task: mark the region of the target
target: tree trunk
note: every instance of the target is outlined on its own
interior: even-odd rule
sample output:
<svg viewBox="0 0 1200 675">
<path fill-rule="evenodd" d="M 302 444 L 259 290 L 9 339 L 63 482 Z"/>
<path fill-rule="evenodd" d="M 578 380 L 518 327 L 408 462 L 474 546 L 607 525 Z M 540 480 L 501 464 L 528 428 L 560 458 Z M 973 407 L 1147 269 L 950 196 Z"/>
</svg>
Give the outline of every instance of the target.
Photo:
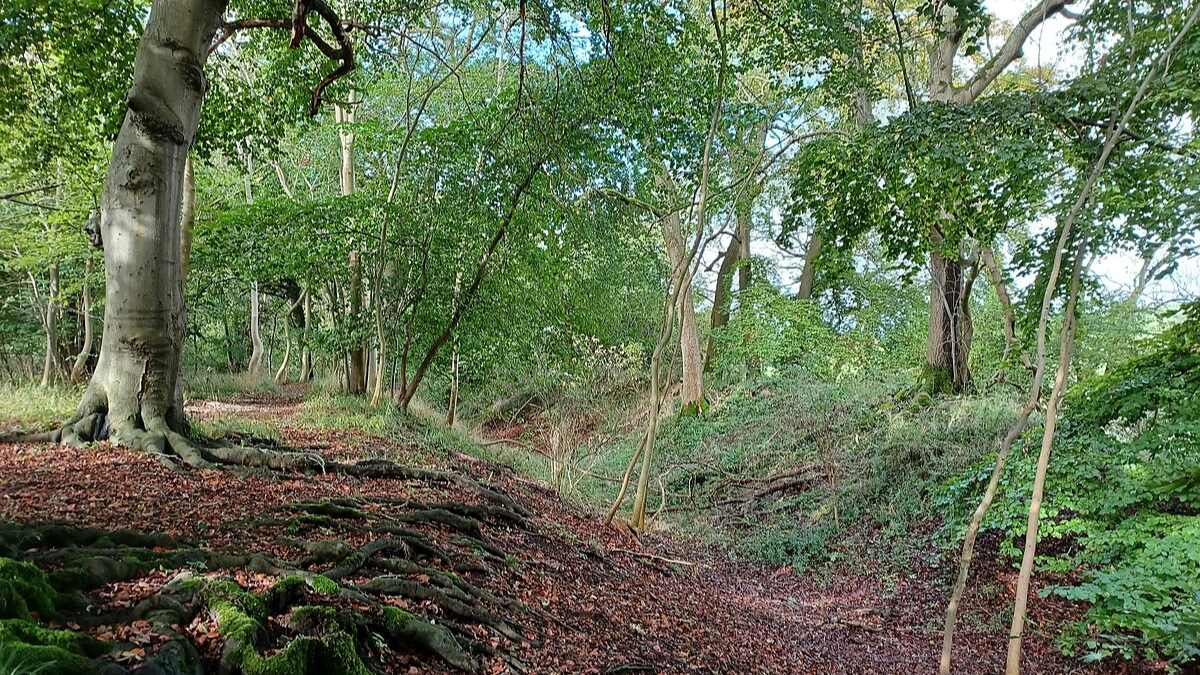
<svg viewBox="0 0 1200 675">
<path fill-rule="evenodd" d="M 248 367 L 248 371 L 253 375 L 259 374 L 264 354 L 264 347 L 261 335 L 261 319 L 259 290 L 257 280 L 251 283 L 250 296 L 250 335 L 252 346 Z M 246 203 L 251 206 L 254 202 L 252 183 L 253 166 L 251 153 L 247 148 L 246 155 L 245 194 Z"/>
<path fill-rule="evenodd" d="M 1022 365 L 1030 371 L 1034 368 L 1030 355 L 1018 342 L 1016 331 L 1016 319 L 1010 296 L 1007 289 L 1007 284 L 1002 270 L 991 247 L 982 247 L 981 258 L 987 269 L 1002 311 L 1003 331 L 1005 339 L 1005 349 L 1002 361 L 1007 362 L 1014 350 L 1018 351 Z"/>
<path fill-rule="evenodd" d="M 312 354 L 309 342 L 312 325 L 312 314 L 311 285 L 305 287 L 303 294 L 304 301 L 303 306 L 304 323 L 302 337 L 302 348 L 299 381 L 307 382 L 313 378 L 313 363 Z"/>
<path fill-rule="evenodd" d="M 186 289 L 186 281 L 190 268 L 190 257 L 193 241 L 193 233 L 196 219 L 195 204 L 196 190 L 194 165 L 190 153 L 185 161 L 183 183 L 183 199 L 181 211 L 181 249 L 180 253 L 181 277 Z"/>
<path fill-rule="evenodd" d="M 676 310 L 680 324 L 680 348 L 682 368 L 681 409 L 685 414 L 702 412 L 705 406 L 703 384 L 703 367 L 691 285 L 692 273 L 692 262 L 684 241 L 680 216 L 677 212 L 662 216 L 661 223 L 672 272 L 672 284 L 679 289 L 676 298 Z"/>
<path fill-rule="evenodd" d="M 91 300 L 89 280 L 93 270 L 93 261 L 91 255 L 87 259 L 83 284 L 81 306 L 80 308 L 84 326 L 84 336 L 82 345 L 71 370 L 70 380 L 73 386 L 82 382 L 86 373 L 86 366 L 92 350 L 94 331 L 91 313 Z"/>
<path fill-rule="evenodd" d="M 406 412 L 415 395 L 420 384 L 436 356 L 453 335 L 463 317 L 475 298 L 481 284 L 488 272 L 490 263 L 499 245 L 506 237 L 523 197 L 544 165 L 544 157 L 532 165 L 521 184 L 516 187 L 497 229 L 485 250 L 476 268 L 475 273 L 452 312 L 451 317 L 442 331 L 427 348 L 410 379 L 408 377 L 408 359 L 411 342 L 411 321 L 405 325 L 405 344 L 400 354 L 401 384 L 402 389 L 397 401 L 397 406 L 401 412 Z M 415 307 L 409 317 L 415 315 Z"/>
<path fill-rule="evenodd" d="M 796 298 L 804 301 L 812 299 L 813 289 L 815 278 L 815 262 L 823 246 L 823 238 L 817 232 L 813 232 L 806 247 L 804 262 L 799 281 L 799 287 Z"/>
<path fill-rule="evenodd" d="M 453 349 L 451 361 L 451 373 L 450 392 L 447 416 L 447 426 L 452 427 L 455 425 L 459 391 L 460 354 L 457 342 L 455 342 Z"/>
<path fill-rule="evenodd" d="M 1044 495 L 1046 475 L 1056 428 L 1059 407 L 1066 393 L 1077 324 L 1076 312 L 1082 267 L 1082 255 L 1076 259 L 1062 327 L 1060 333 L 1059 360 L 1054 386 L 1047 402 L 1043 434 L 1028 514 L 1027 527 L 1022 560 L 1018 576 L 1013 617 L 1010 628 L 1005 674 L 1010 675 L 1019 675 L 1021 650 L 1027 606 L 1036 551 L 1040 513 Z"/>
<path fill-rule="evenodd" d="M 710 325 L 711 329 L 706 348 L 704 370 L 709 373 L 713 368 L 717 353 L 716 340 L 716 333 L 728 324 L 731 314 L 732 284 L 735 269 L 741 261 L 740 255 L 741 249 L 740 241 L 743 231 L 743 217 L 742 208 L 739 203 L 735 231 L 723 255 L 716 279 Z"/>
<path fill-rule="evenodd" d="M 284 334 L 285 350 L 282 362 L 275 375 L 275 381 L 279 384 L 284 384 L 287 379 L 287 373 L 290 360 L 291 346 L 290 326 L 292 314 L 307 298 L 307 291 L 302 291 L 301 294 L 289 308 L 285 314 L 283 323 L 284 329 Z"/>
<path fill-rule="evenodd" d="M 58 265 L 52 265 L 49 270 L 50 280 L 46 301 L 46 309 L 44 326 L 46 338 L 45 357 L 41 382 L 41 386 L 45 387 L 49 386 L 57 381 L 59 372 L 59 363 L 57 325 L 60 282 Z"/>
<path fill-rule="evenodd" d="M 342 196 L 354 195 L 356 189 L 355 178 L 355 153 L 354 149 L 355 133 L 347 126 L 338 129 L 341 152 L 340 184 Z M 363 292 L 362 267 L 359 253 L 355 248 L 355 242 L 352 241 L 349 262 L 350 277 L 349 300 L 350 326 L 356 326 L 363 307 Z M 352 394 L 365 394 L 367 389 L 367 374 L 366 351 L 359 338 L 355 338 L 356 342 L 349 352 L 349 363 L 347 371 L 347 391 Z M 355 122 L 357 107 L 357 93 L 352 90 L 349 94 L 347 104 L 336 108 L 336 120 L 339 125 L 351 125 Z"/>
<path fill-rule="evenodd" d="M 249 360 L 248 371 L 256 376 L 260 371 L 264 353 L 264 346 L 260 329 L 260 296 L 257 282 L 252 282 L 250 294 L 250 334 L 252 346 L 252 350 Z"/>
<path fill-rule="evenodd" d="M 969 356 L 973 329 L 963 285 L 964 279 L 960 261 L 946 260 L 936 250 L 929 255 L 932 280 L 930 321 L 927 348 L 927 361 L 922 375 L 926 388 L 932 393 L 963 392 L 970 384 Z M 948 3 L 933 17 L 943 37 L 930 48 L 928 87 L 930 101 L 964 105 L 972 103 L 1021 55 L 1024 42 L 1041 23 L 1061 11 L 1071 0 L 1040 0 L 1030 7 L 1013 29 L 994 57 L 976 70 L 961 87 L 954 82 L 954 64 L 965 35 L 963 30 L 954 25 L 957 10 Z M 936 246 L 941 238 L 934 227 L 930 238 Z"/>
<path fill-rule="evenodd" d="M 958 393 L 966 390 L 970 384 L 969 357 L 973 333 L 968 303 L 969 299 L 965 294 L 965 276 L 962 262 L 956 259 L 948 259 L 935 251 L 930 255 L 931 285 L 931 305 L 925 369 L 923 376 L 927 391 L 934 393 Z"/>
<path fill-rule="evenodd" d="M 745 291 L 750 285 L 750 243 L 753 219 L 753 206 L 761 192 L 761 183 L 751 173 L 758 170 L 772 117 L 766 115 L 756 131 L 754 148 L 742 146 L 748 156 L 753 156 L 755 160 L 748 160 L 744 169 L 748 183 L 740 194 L 735 204 L 735 231 L 723 256 L 717 277 L 712 309 L 710 327 L 714 331 L 728 324 L 731 312 L 731 299 L 734 269 L 738 271 L 739 291 Z M 705 352 L 704 371 L 711 371 L 716 357 L 715 337 L 710 333 Z"/>
<path fill-rule="evenodd" d="M 203 68 L 211 41 L 225 11 L 226 0 L 154 0 L 136 56 L 132 87 L 126 97 L 127 113 L 115 145 L 101 200 L 101 227 L 105 249 L 106 300 L 102 347 L 97 366 L 74 421 L 94 415 L 105 415 L 109 435 L 118 442 L 143 446 L 164 443 L 167 432 L 184 429 L 180 362 L 185 329 L 182 287 L 180 211 L 185 160 L 198 126 L 205 83 Z M 154 438 L 142 436 L 148 430 Z"/>
</svg>

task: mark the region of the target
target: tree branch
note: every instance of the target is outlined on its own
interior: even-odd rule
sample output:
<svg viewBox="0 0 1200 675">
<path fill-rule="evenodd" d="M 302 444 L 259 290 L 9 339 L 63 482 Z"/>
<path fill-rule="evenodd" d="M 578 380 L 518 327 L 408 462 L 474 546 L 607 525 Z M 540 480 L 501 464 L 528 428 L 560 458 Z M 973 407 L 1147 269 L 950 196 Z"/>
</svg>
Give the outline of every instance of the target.
<svg viewBox="0 0 1200 675">
<path fill-rule="evenodd" d="M 0 194 L 0 200 L 14 200 L 14 198 L 26 195 L 40 192 L 44 192 L 56 189 L 61 186 L 58 183 L 49 185 L 16 191 L 5 194 Z"/>
<path fill-rule="evenodd" d="M 319 110 L 326 88 L 355 69 L 353 46 L 348 33 L 349 27 L 324 0 L 297 0 L 292 19 L 252 18 L 223 23 L 221 33 L 209 49 L 210 53 L 218 48 L 240 30 L 260 28 L 286 29 L 291 31 L 290 49 L 297 49 L 306 37 L 325 57 L 341 63 L 320 81 L 313 90 L 309 114 L 314 117 Z M 326 21 L 337 45 L 332 45 L 307 23 L 308 15 L 314 12 Z"/>
<path fill-rule="evenodd" d="M 1041 0 L 1038 4 L 1029 10 L 1017 24 L 999 51 L 985 64 L 976 73 L 964 87 L 956 89 L 956 95 L 964 96 L 966 101 L 973 101 L 1013 62 L 1022 55 L 1024 44 L 1033 31 L 1046 20 L 1063 10 L 1067 6 L 1076 0 Z"/>
</svg>

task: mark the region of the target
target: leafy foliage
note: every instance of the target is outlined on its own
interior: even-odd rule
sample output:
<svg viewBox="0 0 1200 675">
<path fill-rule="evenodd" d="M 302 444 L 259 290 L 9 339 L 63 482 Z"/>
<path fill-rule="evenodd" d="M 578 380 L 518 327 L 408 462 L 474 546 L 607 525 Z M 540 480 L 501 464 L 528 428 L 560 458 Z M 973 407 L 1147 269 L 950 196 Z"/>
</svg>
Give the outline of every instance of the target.
<svg viewBox="0 0 1200 675">
<path fill-rule="evenodd" d="M 1200 584 L 1200 457 L 1200 407 L 1195 396 L 1200 384 L 1200 303 L 1186 305 L 1173 316 L 1174 324 L 1152 341 L 1153 351 L 1123 363 L 1074 387 L 1067 398 L 1047 485 L 1048 497 L 1039 536 L 1044 540 L 1065 540 L 1042 564 L 1065 575 L 1066 582 L 1047 591 L 1091 604 L 1086 621 L 1065 637 L 1067 647 L 1094 660 L 1111 654 L 1165 658 L 1179 665 L 1200 656 Z M 1023 536 L 1026 505 L 1033 475 L 1033 458 L 1028 454 L 1015 464 L 1002 484 L 1002 494 L 987 524 L 1011 537 Z M 973 470 L 948 486 L 942 506 L 951 508 L 986 482 L 985 472 Z"/>
</svg>

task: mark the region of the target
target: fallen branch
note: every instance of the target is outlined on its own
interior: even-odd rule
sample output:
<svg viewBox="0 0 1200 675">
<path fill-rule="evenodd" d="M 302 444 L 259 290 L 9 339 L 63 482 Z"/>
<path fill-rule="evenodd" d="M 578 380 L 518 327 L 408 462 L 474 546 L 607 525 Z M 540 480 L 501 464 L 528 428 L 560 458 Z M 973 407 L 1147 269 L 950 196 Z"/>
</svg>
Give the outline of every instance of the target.
<svg viewBox="0 0 1200 675">
<path fill-rule="evenodd" d="M 653 554 L 647 553 L 621 548 L 614 548 L 610 551 L 616 553 L 616 552 L 623 553 L 637 557 L 649 559 L 673 565 L 695 566 L 696 563 L 683 560 L 667 558 Z"/>
</svg>

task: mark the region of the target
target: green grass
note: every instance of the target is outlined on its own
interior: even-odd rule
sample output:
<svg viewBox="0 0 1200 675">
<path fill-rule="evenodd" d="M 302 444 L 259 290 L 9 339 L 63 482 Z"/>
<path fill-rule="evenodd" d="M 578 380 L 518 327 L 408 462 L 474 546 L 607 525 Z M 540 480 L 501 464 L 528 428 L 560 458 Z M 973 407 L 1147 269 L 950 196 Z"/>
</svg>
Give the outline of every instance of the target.
<svg viewBox="0 0 1200 675">
<path fill-rule="evenodd" d="M 221 438 L 231 433 L 241 435 L 249 435 L 259 438 L 268 439 L 277 443 L 281 441 L 281 436 L 277 427 L 246 416 L 235 413 L 229 413 L 205 419 L 190 418 L 191 434 L 198 438 Z"/>
<path fill-rule="evenodd" d="M 650 510 L 658 509 L 662 486 L 666 491 L 668 508 L 661 524 L 701 540 L 735 543 L 733 554 L 772 564 L 802 568 L 884 557 L 902 567 L 924 542 L 929 529 L 923 524 L 935 514 L 930 501 L 940 486 L 993 450 L 1017 413 L 1016 403 L 1005 395 L 949 398 L 917 405 L 905 400 L 895 401 L 889 385 L 866 383 L 815 383 L 795 376 L 731 389 L 703 417 L 665 417 L 658 435 Z M 760 479 L 802 466 L 818 467 L 824 476 L 800 488 L 771 496 L 746 513 L 717 504 L 731 494 L 720 483 Z M 621 476 L 633 452 L 640 428 L 611 444 L 590 472 L 611 477 Z M 617 489 L 611 482 L 584 477 L 566 496 L 591 509 L 607 509 Z M 521 470 L 546 480 L 549 472 L 546 460 L 506 448 L 501 456 Z"/>
<path fill-rule="evenodd" d="M 74 413 L 82 395 L 82 390 L 65 387 L 51 387 L 0 385 L 0 426 L 7 428 L 17 428 L 27 431 L 44 431 L 63 423 Z"/>
<path fill-rule="evenodd" d="M 256 375 L 248 373 L 231 374 L 225 373 L 188 373 L 184 379 L 186 397 L 200 399 L 217 398 L 239 394 L 260 393 L 279 393 L 280 387 L 269 374 L 264 371 Z"/>
<path fill-rule="evenodd" d="M 387 402 L 373 408 L 369 404 L 369 397 L 348 395 L 343 393 L 315 392 L 311 391 L 296 417 L 297 423 L 317 428 L 332 429 L 355 429 L 367 434 L 376 436 L 407 437 L 411 435 L 408 420 L 394 406 Z"/>
</svg>

